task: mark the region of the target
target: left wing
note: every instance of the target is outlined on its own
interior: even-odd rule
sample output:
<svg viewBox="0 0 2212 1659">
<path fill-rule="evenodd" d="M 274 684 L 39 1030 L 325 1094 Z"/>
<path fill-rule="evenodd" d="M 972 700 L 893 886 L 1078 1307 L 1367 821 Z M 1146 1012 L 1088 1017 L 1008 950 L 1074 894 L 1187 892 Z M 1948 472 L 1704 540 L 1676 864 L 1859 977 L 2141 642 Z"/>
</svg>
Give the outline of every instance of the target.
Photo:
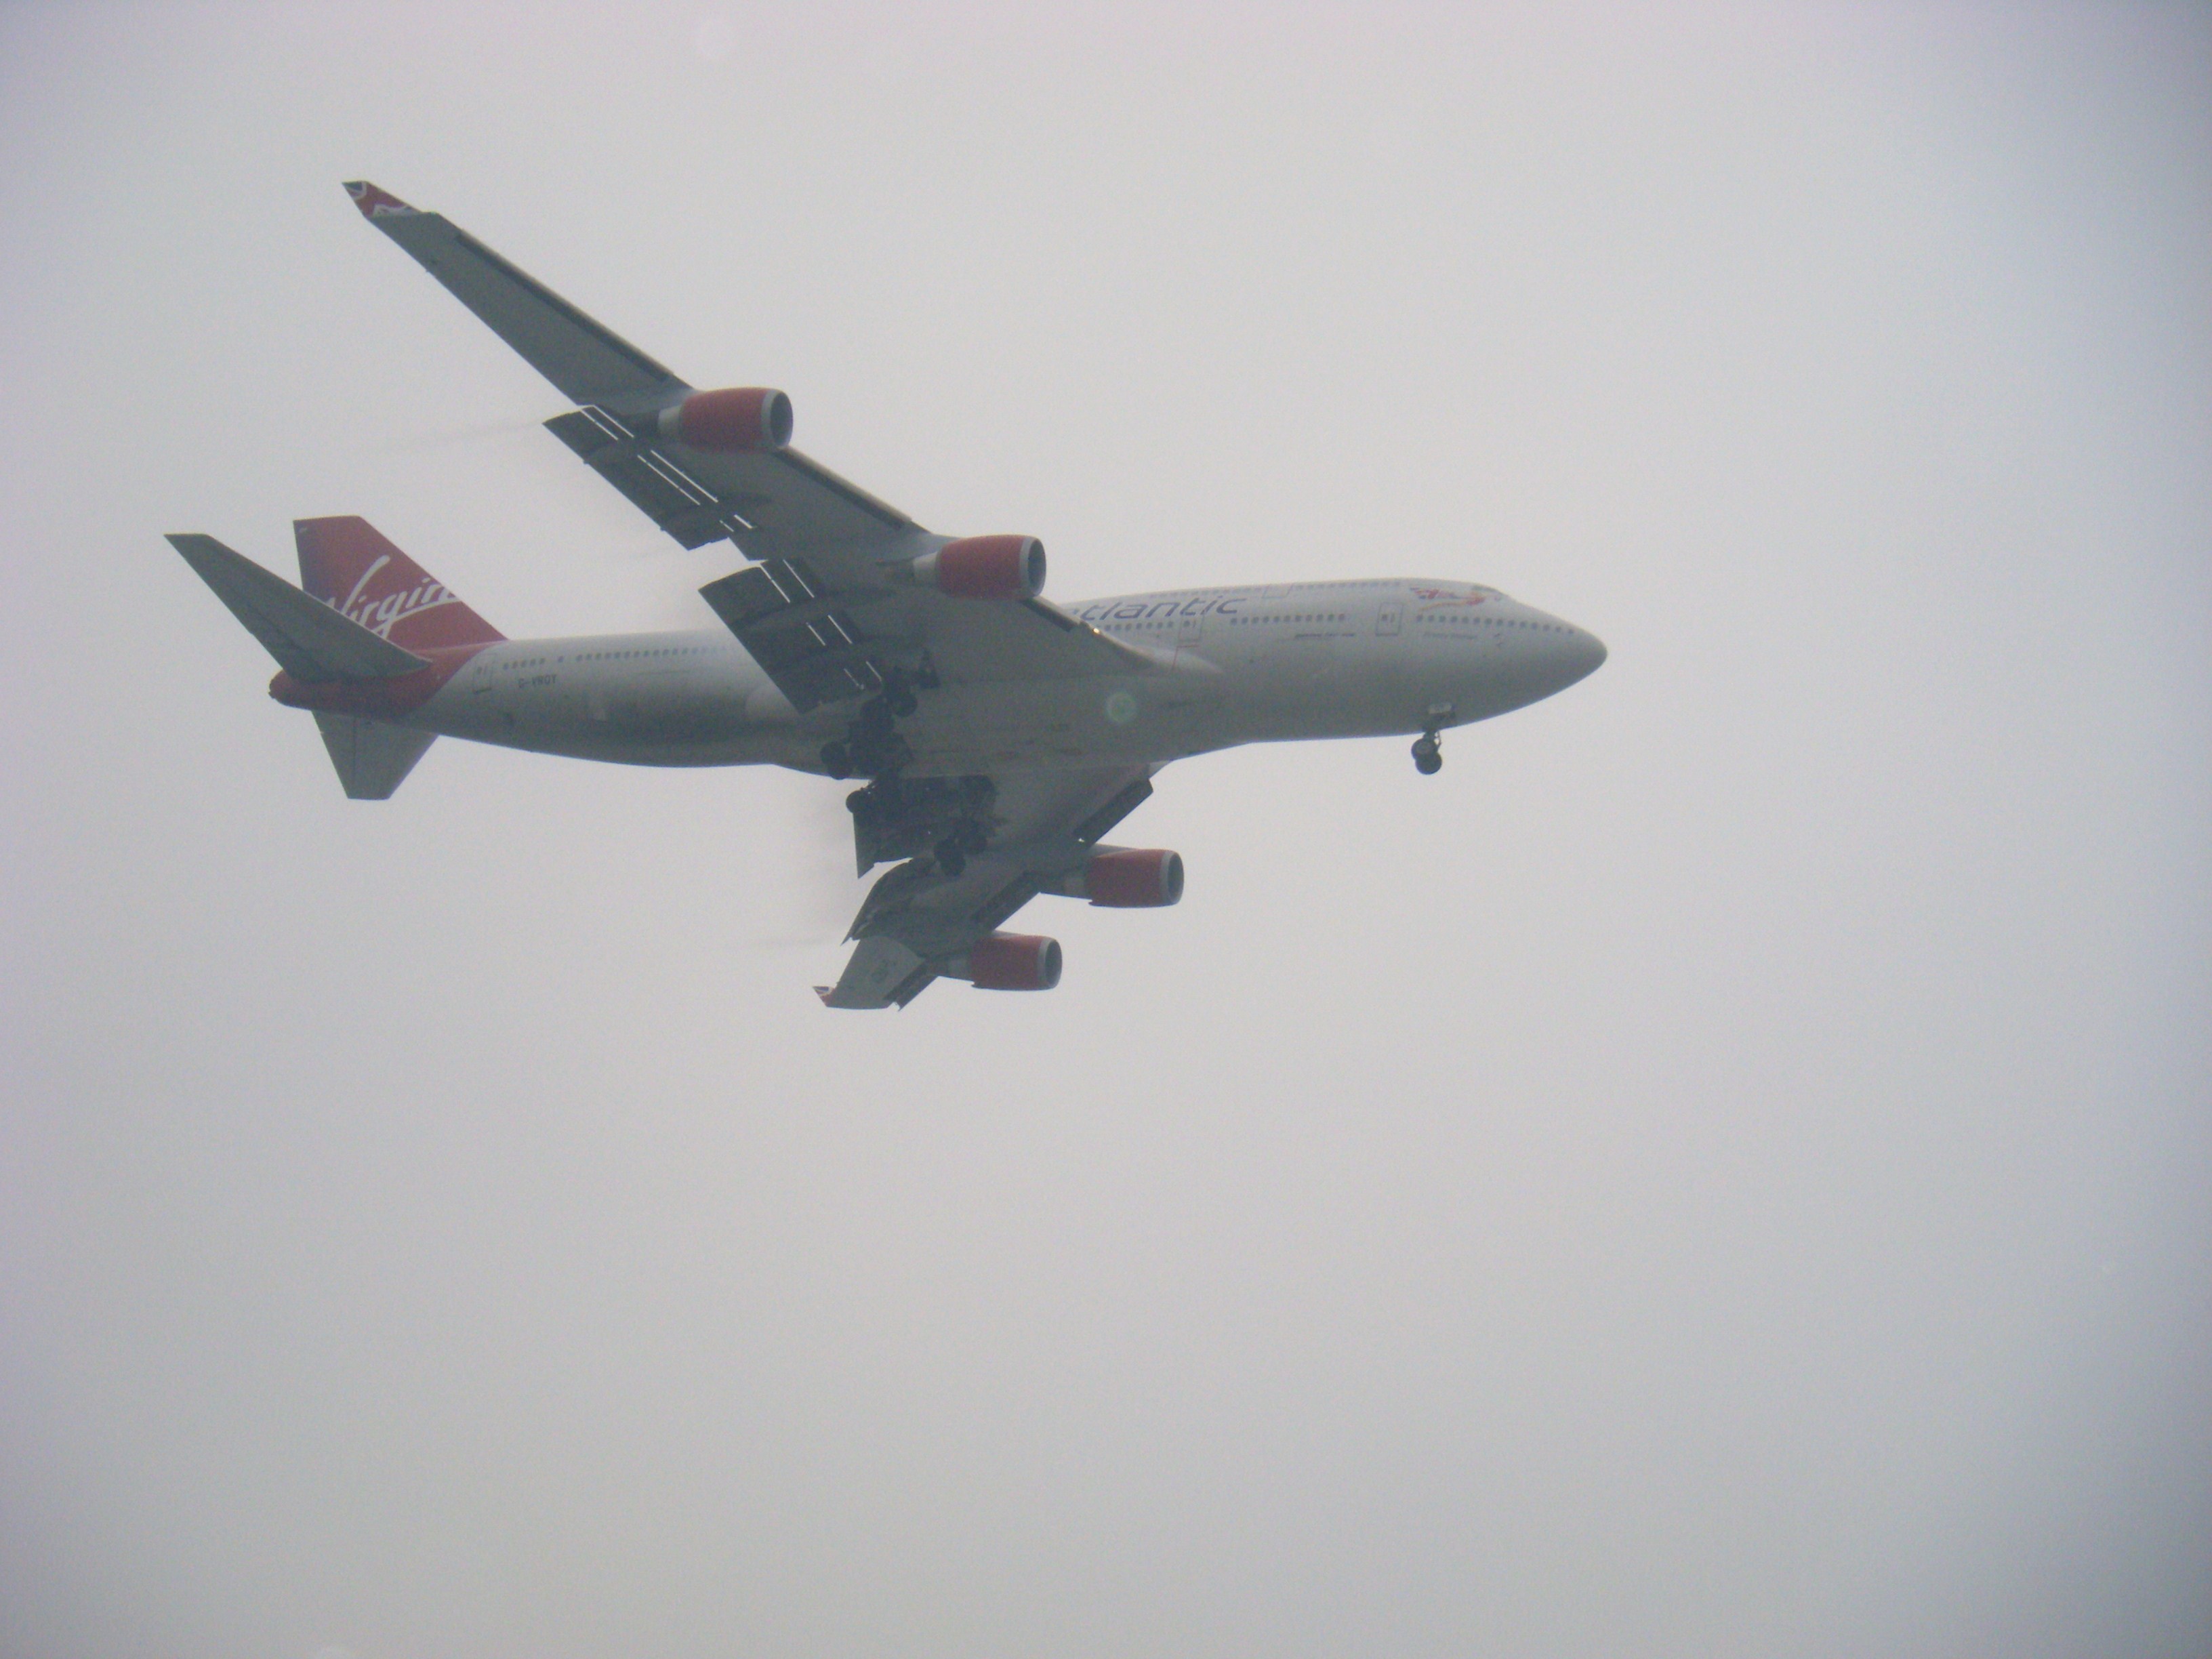
<svg viewBox="0 0 2212 1659">
<path fill-rule="evenodd" d="M 1019 773 L 998 780 L 995 805 L 1000 829 L 988 850 L 969 860 L 959 876 L 949 876 L 928 856 L 915 858 L 888 871 L 872 888 L 847 936 L 860 941 L 836 988 L 816 988 L 826 1006 L 839 1008 L 902 1007 L 942 974 L 957 971 L 961 960 L 1038 893 L 1085 864 L 1097 841 L 1152 793 L 1150 764 L 1122 767 Z"/>
</svg>

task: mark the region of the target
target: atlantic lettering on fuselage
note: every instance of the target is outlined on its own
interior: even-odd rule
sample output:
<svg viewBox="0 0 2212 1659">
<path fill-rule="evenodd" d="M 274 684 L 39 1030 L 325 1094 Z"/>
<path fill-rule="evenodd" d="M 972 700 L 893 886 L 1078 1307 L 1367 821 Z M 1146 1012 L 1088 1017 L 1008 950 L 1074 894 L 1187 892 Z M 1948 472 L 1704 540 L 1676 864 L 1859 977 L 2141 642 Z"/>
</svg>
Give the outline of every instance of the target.
<svg viewBox="0 0 2212 1659">
<path fill-rule="evenodd" d="M 1146 597 L 1096 601 L 1072 611 L 1080 622 L 1104 626 L 1115 622 L 1153 619 L 1164 617 L 1237 616 L 1249 595 L 1234 592 L 1208 596 L 1176 597 L 1156 600 Z"/>
</svg>

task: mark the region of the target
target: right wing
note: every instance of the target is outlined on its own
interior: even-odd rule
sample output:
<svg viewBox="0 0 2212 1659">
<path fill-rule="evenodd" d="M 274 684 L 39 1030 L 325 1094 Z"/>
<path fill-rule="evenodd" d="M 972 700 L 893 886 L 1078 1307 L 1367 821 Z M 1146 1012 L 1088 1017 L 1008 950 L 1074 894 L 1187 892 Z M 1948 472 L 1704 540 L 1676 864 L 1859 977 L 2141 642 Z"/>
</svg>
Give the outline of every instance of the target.
<svg viewBox="0 0 2212 1659">
<path fill-rule="evenodd" d="M 659 415 L 693 392 L 692 386 L 439 215 L 420 212 L 370 183 L 346 185 L 358 209 L 580 408 L 544 424 L 687 550 L 728 538 L 753 564 L 701 590 L 710 604 L 798 710 L 875 693 L 902 669 L 926 684 L 1146 672 L 1162 665 L 1150 652 L 1112 638 L 1041 599 L 988 603 L 954 599 L 896 580 L 899 568 L 942 543 L 907 516 L 790 447 L 711 453 L 660 437 Z"/>
<path fill-rule="evenodd" d="M 1152 794 L 1151 765 L 1014 773 L 997 781 L 995 811 L 998 830 L 988 850 L 972 858 L 958 877 L 946 876 L 927 855 L 913 859 L 888 871 L 872 888 L 848 935 L 859 941 L 836 988 L 817 988 L 827 1006 L 842 1008 L 903 1006 L 943 972 L 945 964 L 993 933 L 1054 878 L 1081 866 L 1100 838 Z"/>
<path fill-rule="evenodd" d="M 1115 639 L 1040 599 L 993 602 L 952 599 L 927 588 L 898 584 L 883 564 L 821 556 L 769 559 L 704 586 L 700 592 L 798 711 L 874 692 L 902 670 L 927 685 L 1083 678 L 1150 672 L 1170 665 L 1141 647 Z"/>
<path fill-rule="evenodd" d="M 695 388 L 440 215 L 419 211 L 370 183 L 355 180 L 345 187 L 365 217 L 406 252 L 580 409 L 545 424 L 681 544 L 692 549 L 728 536 L 751 558 L 830 548 L 858 550 L 921 531 L 906 515 L 791 449 L 714 456 L 688 450 L 681 465 L 659 447 L 651 418 Z"/>
</svg>

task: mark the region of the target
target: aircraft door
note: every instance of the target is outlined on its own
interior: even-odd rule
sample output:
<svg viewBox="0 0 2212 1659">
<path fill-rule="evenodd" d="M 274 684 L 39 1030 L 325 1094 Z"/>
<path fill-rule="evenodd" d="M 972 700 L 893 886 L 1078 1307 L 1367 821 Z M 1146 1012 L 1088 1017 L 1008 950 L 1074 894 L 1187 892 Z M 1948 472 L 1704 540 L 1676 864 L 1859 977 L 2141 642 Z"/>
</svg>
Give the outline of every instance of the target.
<svg viewBox="0 0 2212 1659">
<path fill-rule="evenodd" d="M 1176 635 L 1176 642 L 1179 648 L 1196 647 L 1201 639 L 1205 618 L 1202 611 L 1187 611 L 1179 617 Z"/>
<path fill-rule="evenodd" d="M 1377 636 L 1389 636 L 1400 634 L 1403 609 L 1402 601 L 1388 601 L 1379 605 L 1376 616 L 1375 632 Z"/>
</svg>

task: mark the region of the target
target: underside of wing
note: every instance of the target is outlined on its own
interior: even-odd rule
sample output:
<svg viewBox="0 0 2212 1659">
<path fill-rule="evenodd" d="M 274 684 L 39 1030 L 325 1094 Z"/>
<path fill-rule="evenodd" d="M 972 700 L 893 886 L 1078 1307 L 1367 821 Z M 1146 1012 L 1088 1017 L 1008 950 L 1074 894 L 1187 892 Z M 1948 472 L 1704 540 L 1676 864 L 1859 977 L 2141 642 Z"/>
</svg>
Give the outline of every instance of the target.
<svg viewBox="0 0 2212 1659">
<path fill-rule="evenodd" d="M 1161 659 L 1037 599 L 973 600 L 951 598 L 894 580 L 897 566 L 815 556 L 768 559 L 703 586 L 702 595 L 798 711 L 908 685 L 927 691 L 940 685 L 1079 678 L 1146 672 L 1163 666 Z"/>
<path fill-rule="evenodd" d="M 717 612 L 798 709 L 877 695 L 895 684 L 977 683 L 1137 672 L 1156 665 L 1143 650 L 1111 638 L 1036 597 L 980 602 L 917 587 L 904 574 L 947 545 L 899 511 L 787 446 L 791 408 L 782 393 L 756 390 L 702 392 L 440 215 L 418 210 L 372 184 L 355 181 L 346 187 L 362 213 L 579 407 L 544 422 L 551 432 L 671 537 L 690 550 L 727 538 L 754 564 L 702 590 Z"/>
<path fill-rule="evenodd" d="M 547 428 L 673 538 L 690 550 L 727 538 L 749 558 L 763 559 L 807 552 L 867 556 L 922 532 L 909 518 L 799 453 L 787 447 L 718 454 L 667 440 L 658 432 L 658 422 L 594 404 L 546 421 Z"/>
<path fill-rule="evenodd" d="M 442 216 L 415 209 L 374 185 L 357 180 L 345 186 L 365 218 L 406 252 L 579 409 L 547 422 L 550 429 L 673 538 L 690 549 L 730 537 L 750 558 L 801 550 L 855 550 L 920 532 L 910 519 L 779 441 L 729 451 L 669 441 L 667 416 L 696 398 L 693 386 Z"/>
<path fill-rule="evenodd" d="M 665 368 L 616 335 L 438 214 L 419 211 L 372 184 L 356 180 L 344 186 L 366 219 L 410 254 L 488 326 L 573 402 L 641 408 L 675 398 L 689 389 Z"/>
<path fill-rule="evenodd" d="M 1101 838 L 1152 793 L 1149 766 L 1023 772 L 991 781 L 993 830 L 986 849 L 948 868 L 945 860 L 925 853 L 895 866 L 875 883 L 848 934 L 859 942 L 837 985 L 821 991 L 827 1006 L 842 1008 L 902 1006 L 941 975 L 950 975 L 1000 988 L 1048 988 L 1058 979 L 1059 948 L 1051 941 L 999 934 L 1000 926 L 1040 892 L 1068 890 L 1068 878 L 1092 860 Z"/>
</svg>

